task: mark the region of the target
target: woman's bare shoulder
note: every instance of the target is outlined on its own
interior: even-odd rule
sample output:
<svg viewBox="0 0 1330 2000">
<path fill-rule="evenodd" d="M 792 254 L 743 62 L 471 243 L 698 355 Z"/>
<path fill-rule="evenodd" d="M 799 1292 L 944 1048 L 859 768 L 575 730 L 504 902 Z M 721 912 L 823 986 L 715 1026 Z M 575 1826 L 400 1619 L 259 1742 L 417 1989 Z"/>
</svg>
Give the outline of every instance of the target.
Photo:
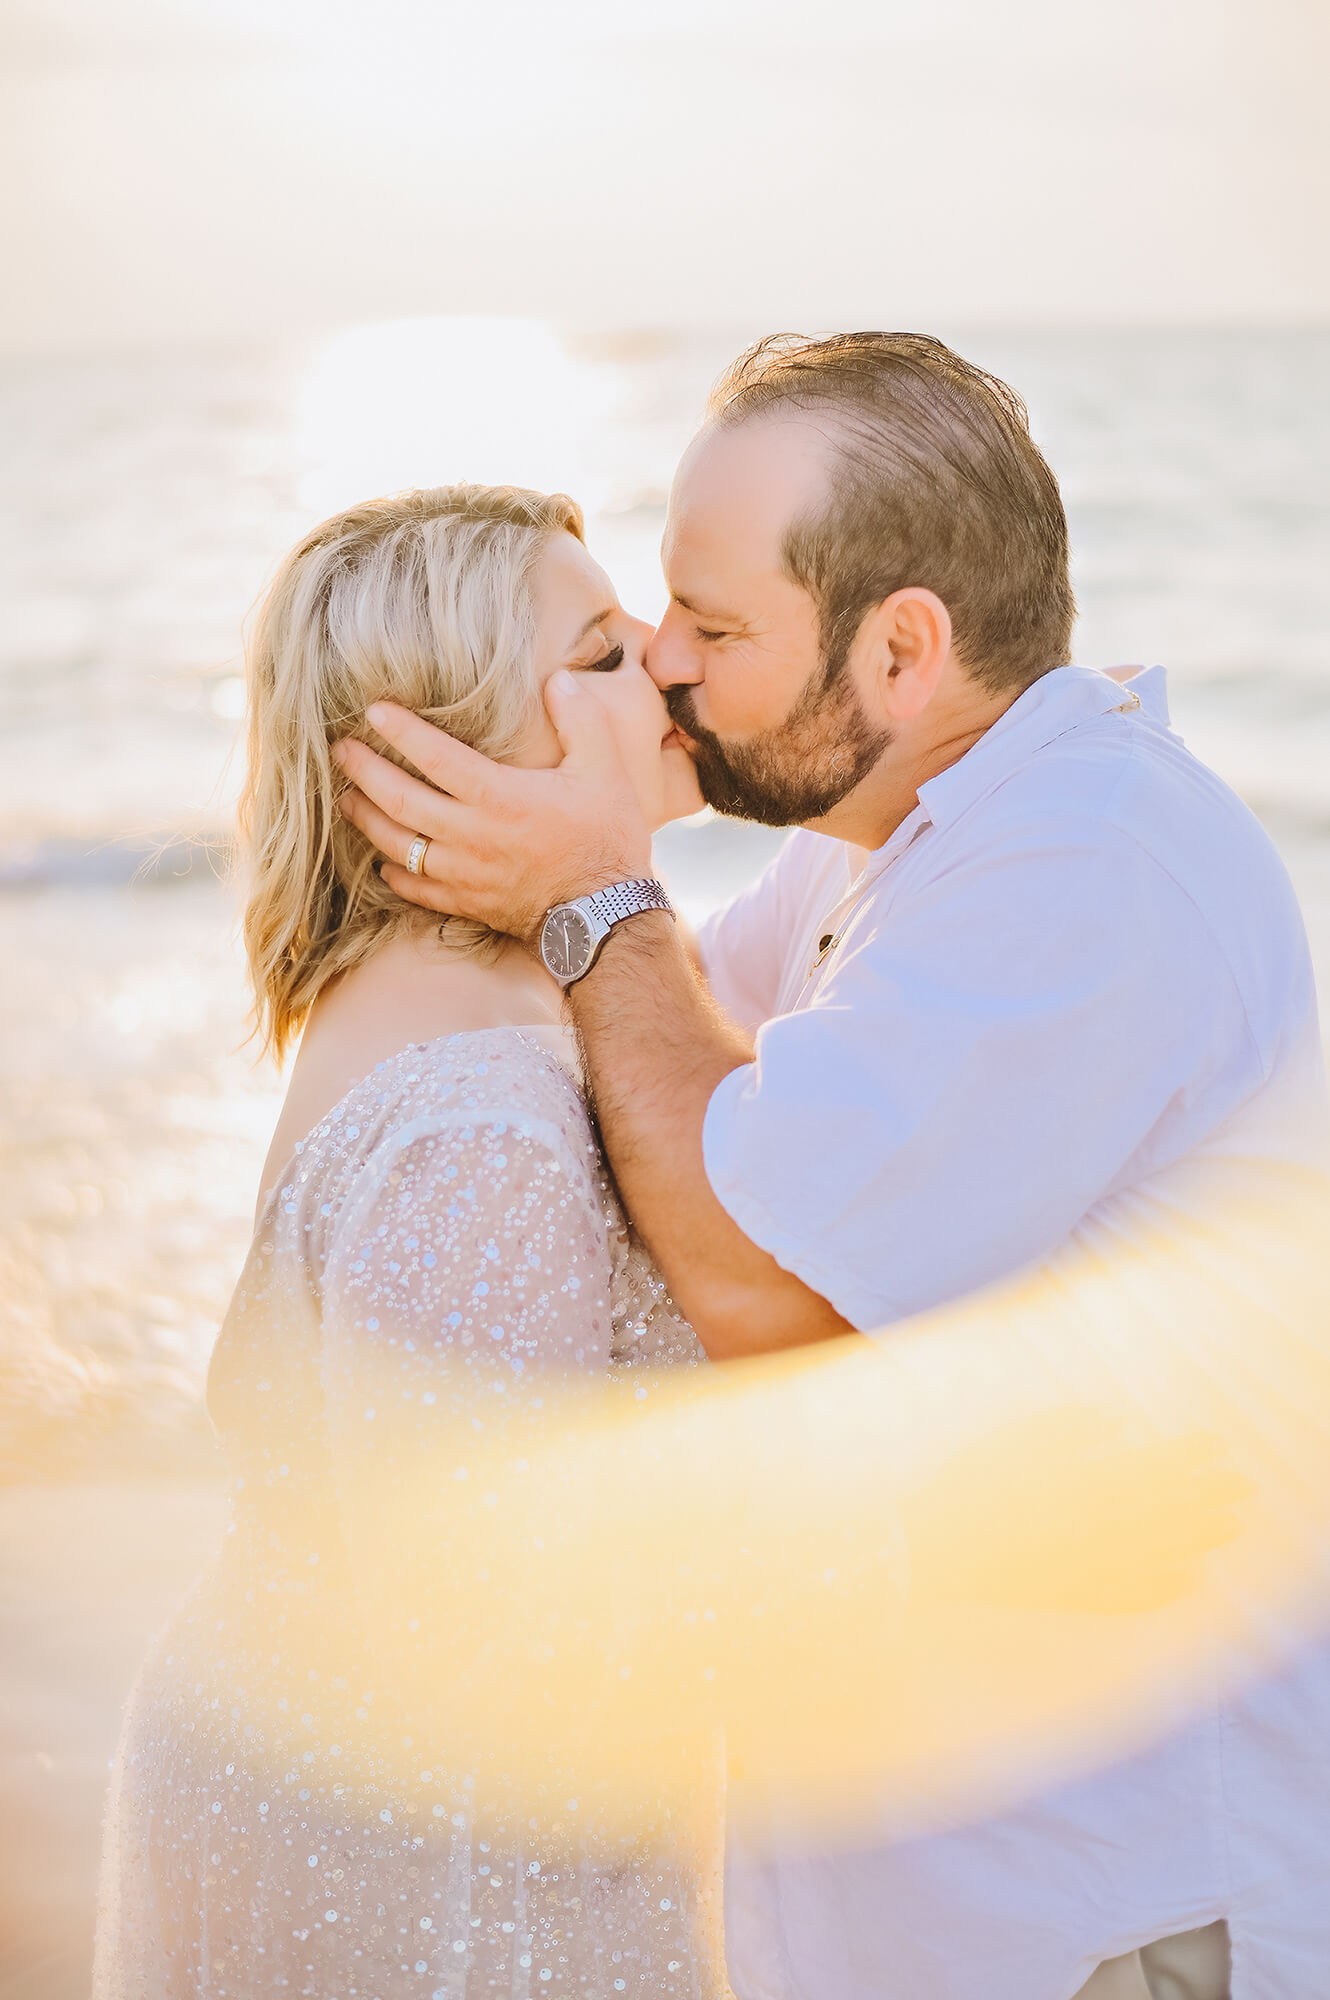
<svg viewBox="0 0 1330 2000">
<path fill-rule="evenodd" d="M 598 1157 L 591 1121 L 577 1075 L 575 1045 L 558 1031 L 503 1027 L 459 1032 L 408 1046 L 373 1065 L 310 1127 L 280 1150 L 281 1126 L 265 1171 L 260 1209 L 293 1181 L 340 1181 L 359 1172 L 371 1155 L 410 1128 L 419 1129 L 437 1120 L 504 1119 L 539 1123 L 559 1148 L 589 1162 Z"/>
</svg>

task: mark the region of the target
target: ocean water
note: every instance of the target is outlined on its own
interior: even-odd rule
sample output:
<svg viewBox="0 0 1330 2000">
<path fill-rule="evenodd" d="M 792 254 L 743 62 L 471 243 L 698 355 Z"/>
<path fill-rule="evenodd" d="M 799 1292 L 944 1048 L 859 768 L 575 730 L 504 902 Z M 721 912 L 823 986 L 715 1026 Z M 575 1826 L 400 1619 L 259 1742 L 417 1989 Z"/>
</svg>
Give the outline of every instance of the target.
<svg viewBox="0 0 1330 2000">
<path fill-rule="evenodd" d="M 325 342 L 228 353 L 97 354 L 5 363 L 0 371 L 0 432 L 4 438 L 0 588 L 0 1386 L 0 1455 L 12 1478 L 121 1466 L 206 1469 L 209 1457 L 198 1397 L 207 1354 L 240 1261 L 281 1081 L 250 1057 L 225 847 L 237 775 L 241 622 L 274 561 L 302 528 L 335 505 L 396 486 L 468 477 L 567 487 L 588 505 L 590 539 L 631 607 L 650 617 L 663 601 L 655 555 L 668 480 L 714 375 L 743 342 L 744 331 L 566 336 L 534 324 L 453 321 L 358 329 Z M 1178 728 L 1261 814 L 1286 856 L 1307 913 L 1324 992 L 1330 969 L 1330 333 L 997 334 L 951 329 L 948 338 L 1019 386 L 1068 497 L 1081 611 L 1077 656 L 1088 664 L 1164 661 Z M 690 913 L 710 908 L 762 866 L 779 836 L 718 822 L 672 830 L 660 859 Z"/>
</svg>

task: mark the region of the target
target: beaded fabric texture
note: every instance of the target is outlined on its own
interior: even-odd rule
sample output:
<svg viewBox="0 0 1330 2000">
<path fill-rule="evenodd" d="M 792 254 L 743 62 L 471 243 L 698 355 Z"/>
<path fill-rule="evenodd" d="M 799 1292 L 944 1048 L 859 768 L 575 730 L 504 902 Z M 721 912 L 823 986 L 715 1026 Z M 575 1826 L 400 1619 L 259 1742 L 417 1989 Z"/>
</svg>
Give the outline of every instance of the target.
<svg viewBox="0 0 1330 2000">
<path fill-rule="evenodd" d="M 624 1220 L 598 1151 L 583 1098 L 555 1058 L 519 1030 L 501 1028 L 415 1045 L 376 1067 L 306 1138 L 268 1199 L 212 1361 L 208 1399 L 233 1471 L 232 1525 L 219 1556 L 149 1653 L 129 1702 L 108 1804 L 94 2000 L 251 2000 L 277 1994 L 323 2000 L 532 2000 L 535 1995 L 709 1997 L 725 1989 L 714 1967 L 708 1894 L 676 1828 L 651 1826 L 633 1851 L 608 1853 L 577 1833 L 576 1800 L 547 1828 L 477 1801 L 470 1780 L 446 1770 L 447 1744 L 413 1754 L 409 1726 L 358 1612 L 357 1579 L 375 1547 L 352 1499 L 387 1435 L 370 1401 L 388 1382 L 419 1450 L 427 1451 L 452 1378 L 501 1402 L 530 1369 L 573 1373 L 699 1361 L 701 1349 Z"/>
</svg>

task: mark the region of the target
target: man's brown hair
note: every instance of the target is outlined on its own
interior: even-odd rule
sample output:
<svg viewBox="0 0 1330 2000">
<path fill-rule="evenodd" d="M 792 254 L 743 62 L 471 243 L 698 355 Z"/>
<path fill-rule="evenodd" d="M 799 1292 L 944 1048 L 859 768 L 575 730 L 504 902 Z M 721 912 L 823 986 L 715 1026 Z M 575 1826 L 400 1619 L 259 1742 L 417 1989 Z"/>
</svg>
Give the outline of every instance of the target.
<svg viewBox="0 0 1330 2000">
<path fill-rule="evenodd" d="M 829 498 L 819 511 L 792 522 L 783 551 L 787 571 L 819 605 L 825 659 L 832 674 L 842 665 L 868 608 L 908 585 L 932 589 L 951 614 L 956 654 L 976 680 L 994 692 L 1024 687 L 1069 659 L 1075 605 L 1070 580 L 1067 523 L 1056 479 L 1030 435 L 1026 406 L 1014 390 L 929 335 L 869 331 L 812 340 L 792 335 L 773 335 L 753 345 L 731 365 L 712 392 L 707 417 L 725 427 L 768 412 L 826 418 L 834 455 Z"/>
</svg>

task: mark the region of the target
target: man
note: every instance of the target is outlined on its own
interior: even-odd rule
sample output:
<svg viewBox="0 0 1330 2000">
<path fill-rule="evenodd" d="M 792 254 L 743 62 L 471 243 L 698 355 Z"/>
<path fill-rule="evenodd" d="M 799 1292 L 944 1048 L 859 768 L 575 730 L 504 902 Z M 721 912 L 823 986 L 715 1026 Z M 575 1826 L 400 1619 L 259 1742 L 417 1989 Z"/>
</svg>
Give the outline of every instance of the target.
<svg viewBox="0 0 1330 2000">
<path fill-rule="evenodd" d="M 650 844 L 593 705 L 554 678 L 547 700 L 567 754 L 553 773 L 501 771 L 399 711 L 372 712 L 377 728 L 448 795 L 441 797 L 358 745 L 344 746 L 352 815 L 390 857 L 384 873 L 402 893 L 536 939 L 569 985 L 607 1146 L 628 1208 L 712 1356 L 724 1358 L 887 1325 L 1082 1241 L 1110 1242 L 1180 1210 L 1201 1210 L 1255 1161 L 1314 1153 L 1325 1123 L 1314 993 L 1299 914 L 1278 858 L 1252 818 L 1141 703 L 1152 696 L 1069 664 L 1073 610 L 1063 505 L 1014 394 L 933 340 L 868 333 L 815 343 L 762 342 L 731 369 L 678 473 L 662 552 L 672 599 L 648 658 L 711 802 L 723 811 L 801 828 L 757 885 L 703 928 L 700 983 L 668 913 L 649 908 Z M 1308 2000 L 1330 1988 L 1330 1772 L 1322 1742 L 1330 1692 L 1317 1661 L 1159 1751 L 983 1828 L 849 1854 L 730 1869 L 731 1976 L 742 2000 L 1067 2000 L 1098 1962 L 1172 1933 L 1229 1922 L 1236 1945 L 1233 1994 Z"/>
</svg>

